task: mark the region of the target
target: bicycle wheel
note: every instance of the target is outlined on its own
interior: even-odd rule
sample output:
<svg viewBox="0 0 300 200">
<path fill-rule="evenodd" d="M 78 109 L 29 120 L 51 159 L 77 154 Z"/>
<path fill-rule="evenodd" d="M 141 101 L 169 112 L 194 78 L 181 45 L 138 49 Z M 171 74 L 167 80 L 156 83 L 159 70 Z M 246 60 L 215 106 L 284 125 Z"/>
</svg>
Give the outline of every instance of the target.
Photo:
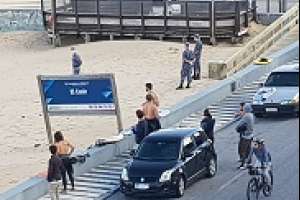
<svg viewBox="0 0 300 200">
<path fill-rule="evenodd" d="M 259 189 L 258 182 L 257 178 L 253 178 L 249 181 L 247 191 L 247 196 L 248 200 L 258 200 L 259 194 Z"/>
</svg>

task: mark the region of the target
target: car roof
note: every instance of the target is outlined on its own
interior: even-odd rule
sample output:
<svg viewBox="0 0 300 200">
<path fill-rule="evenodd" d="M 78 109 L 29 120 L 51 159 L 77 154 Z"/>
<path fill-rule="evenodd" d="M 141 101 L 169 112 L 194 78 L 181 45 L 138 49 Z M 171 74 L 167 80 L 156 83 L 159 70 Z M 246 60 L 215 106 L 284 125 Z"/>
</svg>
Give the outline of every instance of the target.
<svg viewBox="0 0 300 200">
<path fill-rule="evenodd" d="M 284 65 L 279 67 L 272 71 L 272 73 L 275 72 L 299 72 L 299 64 L 292 64 L 288 65 Z"/>
<path fill-rule="evenodd" d="M 162 129 L 158 131 L 151 133 L 148 137 L 147 135 L 146 140 L 181 140 L 189 136 L 191 136 L 199 129 L 193 128 L 174 128 L 170 129 Z"/>
</svg>

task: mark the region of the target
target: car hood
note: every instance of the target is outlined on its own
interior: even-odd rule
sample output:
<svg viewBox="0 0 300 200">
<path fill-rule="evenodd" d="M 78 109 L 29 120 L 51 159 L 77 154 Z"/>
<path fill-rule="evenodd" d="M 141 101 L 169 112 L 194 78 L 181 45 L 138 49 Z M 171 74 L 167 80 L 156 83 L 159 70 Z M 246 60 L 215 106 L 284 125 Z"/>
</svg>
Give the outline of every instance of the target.
<svg viewBox="0 0 300 200">
<path fill-rule="evenodd" d="M 299 92 L 299 88 L 297 87 L 266 87 L 259 89 L 254 98 L 254 102 L 256 100 L 261 101 L 265 103 L 281 103 L 282 101 L 289 100 L 293 100 Z"/>
<path fill-rule="evenodd" d="M 128 168 L 129 176 L 132 177 L 160 177 L 163 172 L 167 170 L 169 170 L 175 167 L 177 163 L 177 161 L 154 161 L 140 160 L 134 159 L 129 163 Z"/>
</svg>

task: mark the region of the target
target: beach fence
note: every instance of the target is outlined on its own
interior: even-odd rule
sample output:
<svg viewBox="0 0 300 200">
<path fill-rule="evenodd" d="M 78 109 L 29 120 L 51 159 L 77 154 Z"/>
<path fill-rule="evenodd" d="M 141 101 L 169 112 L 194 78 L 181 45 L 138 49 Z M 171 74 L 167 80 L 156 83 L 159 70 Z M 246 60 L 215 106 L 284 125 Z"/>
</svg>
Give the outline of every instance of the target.
<svg viewBox="0 0 300 200">
<path fill-rule="evenodd" d="M 93 35 L 110 36 L 111 39 L 115 36 L 124 36 L 157 37 L 161 38 L 168 37 L 180 37 L 185 38 L 198 34 L 202 37 L 209 38 L 213 44 L 217 38 L 235 38 L 243 36 L 246 32 L 250 21 L 256 18 L 256 0 L 248 1 L 243 0 L 223 1 L 156 1 L 108 0 L 42 0 L 42 9 L 44 25 L 50 37 L 59 41 L 61 35 L 83 35 L 88 42 Z"/>
</svg>

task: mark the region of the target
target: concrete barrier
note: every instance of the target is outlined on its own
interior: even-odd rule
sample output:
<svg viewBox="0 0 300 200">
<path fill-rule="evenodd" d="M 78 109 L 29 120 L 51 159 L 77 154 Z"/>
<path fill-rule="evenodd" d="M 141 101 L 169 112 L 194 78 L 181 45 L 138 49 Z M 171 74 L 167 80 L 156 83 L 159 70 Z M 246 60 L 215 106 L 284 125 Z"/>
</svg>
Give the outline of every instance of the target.
<svg viewBox="0 0 300 200">
<path fill-rule="evenodd" d="M 231 94 L 233 89 L 236 88 L 242 87 L 251 82 L 258 79 L 261 76 L 269 72 L 273 69 L 285 63 L 294 59 L 299 55 L 299 45 L 298 42 L 272 55 L 271 57 L 273 61 L 271 64 L 262 66 L 256 65 L 251 65 L 245 69 L 237 73 L 225 80 L 219 82 L 210 87 L 206 91 L 202 91 L 197 94 L 185 99 L 169 110 L 166 115 L 161 118 L 162 127 L 166 128 L 172 126 L 180 121 L 194 112 L 205 108 Z M 115 156 L 133 147 L 134 143 L 134 138 L 131 134 L 123 138 L 119 143 L 105 146 L 99 148 L 95 147 L 88 150 L 87 152 L 90 156 L 84 164 L 76 164 L 75 166 L 76 177 L 103 163 L 111 159 Z M 47 193 L 48 189 L 47 181 L 43 178 L 34 177 L 10 190 L 4 193 L 0 194 L 0 200 L 35 200 Z M 127 135 L 131 132 L 127 130 L 122 133 Z"/>
<path fill-rule="evenodd" d="M 286 13 L 269 26 L 266 29 L 253 39 L 240 50 L 227 60 L 223 62 L 217 61 L 218 62 L 212 61 L 209 62 L 209 78 L 221 80 L 233 74 L 242 69 L 248 65 L 257 58 L 291 29 L 297 26 L 299 19 L 299 3 L 298 3 Z"/>
</svg>

